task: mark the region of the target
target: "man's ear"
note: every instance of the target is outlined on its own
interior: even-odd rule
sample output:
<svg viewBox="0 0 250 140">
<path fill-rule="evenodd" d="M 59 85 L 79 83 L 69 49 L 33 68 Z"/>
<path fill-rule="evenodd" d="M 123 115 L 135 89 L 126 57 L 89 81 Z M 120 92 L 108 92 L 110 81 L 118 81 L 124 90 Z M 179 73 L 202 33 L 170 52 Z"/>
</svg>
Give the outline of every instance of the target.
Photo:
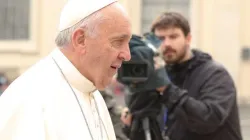
<svg viewBox="0 0 250 140">
<path fill-rule="evenodd" d="M 86 38 L 85 33 L 83 29 L 79 28 L 80 29 L 75 30 L 73 34 L 72 35 L 72 42 L 74 50 L 77 50 L 78 52 L 85 53 L 86 50 L 85 41 Z"/>
<path fill-rule="evenodd" d="M 192 37 L 190 33 L 188 33 L 188 35 L 186 37 L 186 41 L 188 45 L 190 45 Z"/>
</svg>

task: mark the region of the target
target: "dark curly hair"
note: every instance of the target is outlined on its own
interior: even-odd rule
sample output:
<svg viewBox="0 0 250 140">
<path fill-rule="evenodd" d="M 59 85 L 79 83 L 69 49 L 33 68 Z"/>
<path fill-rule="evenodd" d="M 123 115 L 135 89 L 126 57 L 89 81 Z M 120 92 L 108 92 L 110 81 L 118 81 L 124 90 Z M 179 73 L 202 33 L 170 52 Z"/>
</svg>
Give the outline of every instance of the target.
<svg viewBox="0 0 250 140">
<path fill-rule="evenodd" d="M 156 29 L 161 29 L 176 28 L 180 28 L 186 37 L 190 32 L 190 26 L 188 21 L 185 17 L 180 14 L 176 12 L 166 12 L 157 17 L 155 21 L 153 23 L 151 27 L 151 31 L 154 32 L 155 32 Z"/>
</svg>

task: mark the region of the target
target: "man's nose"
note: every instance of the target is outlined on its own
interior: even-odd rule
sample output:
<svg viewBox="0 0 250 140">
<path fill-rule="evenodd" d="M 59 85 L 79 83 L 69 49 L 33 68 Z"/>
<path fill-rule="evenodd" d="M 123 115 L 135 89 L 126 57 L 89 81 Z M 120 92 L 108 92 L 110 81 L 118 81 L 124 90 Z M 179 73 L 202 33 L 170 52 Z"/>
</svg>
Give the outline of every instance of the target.
<svg viewBox="0 0 250 140">
<path fill-rule="evenodd" d="M 161 45 L 166 46 L 170 46 L 170 40 L 167 38 L 165 38 L 162 43 L 164 43 Z"/>
<path fill-rule="evenodd" d="M 129 61 L 131 59 L 131 55 L 129 45 L 128 45 L 125 47 L 124 48 L 119 55 L 119 58 L 124 61 Z"/>
<path fill-rule="evenodd" d="M 160 50 L 162 50 L 162 51 L 166 49 L 170 46 L 171 46 L 171 44 L 169 40 L 168 39 L 164 39 L 161 44 L 160 46 Z"/>
</svg>

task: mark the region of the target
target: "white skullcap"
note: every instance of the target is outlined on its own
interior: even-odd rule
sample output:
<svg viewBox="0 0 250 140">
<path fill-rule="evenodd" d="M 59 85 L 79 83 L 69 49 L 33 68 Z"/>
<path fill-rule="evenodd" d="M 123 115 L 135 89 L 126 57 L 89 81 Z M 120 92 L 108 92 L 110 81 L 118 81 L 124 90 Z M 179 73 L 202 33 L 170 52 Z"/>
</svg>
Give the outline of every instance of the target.
<svg viewBox="0 0 250 140">
<path fill-rule="evenodd" d="M 68 1 L 62 10 L 60 20 L 59 27 L 59 31 L 61 31 L 71 27 L 72 26 L 76 24 L 83 19 L 94 13 L 99 10 L 117 1 L 118 0 L 68 0 Z"/>
</svg>

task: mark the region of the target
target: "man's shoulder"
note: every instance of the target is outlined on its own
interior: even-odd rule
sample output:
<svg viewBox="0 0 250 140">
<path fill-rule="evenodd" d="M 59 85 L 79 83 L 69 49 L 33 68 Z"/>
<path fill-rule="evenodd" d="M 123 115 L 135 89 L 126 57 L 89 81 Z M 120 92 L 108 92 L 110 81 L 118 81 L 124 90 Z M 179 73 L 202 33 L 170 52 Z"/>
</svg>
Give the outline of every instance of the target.
<svg viewBox="0 0 250 140">
<path fill-rule="evenodd" d="M 213 60 L 210 60 L 206 62 L 202 67 L 202 69 L 205 69 L 203 70 L 210 73 L 219 72 L 227 72 L 227 70 L 225 66 L 221 63 L 217 61 Z"/>
<path fill-rule="evenodd" d="M 194 81 L 198 80 L 199 82 L 200 83 L 204 83 L 201 81 L 206 81 L 214 77 L 214 76 L 218 76 L 218 75 L 222 77 L 223 76 L 227 74 L 228 76 L 228 73 L 225 67 L 220 63 L 216 61 L 211 59 L 212 60 L 209 60 L 203 63 L 199 66 L 192 70 L 191 75 L 189 79 L 191 79 Z M 196 80 L 193 79 L 194 77 Z"/>
<path fill-rule="evenodd" d="M 204 69 L 208 69 L 215 70 L 215 71 L 219 70 L 222 71 L 220 70 L 226 71 L 226 69 L 223 64 L 213 59 L 213 57 L 207 52 L 197 49 L 192 49 L 192 52 L 196 55 L 198 55 L 198 59 L 200 59 L 198 61 L 200 61 L 201 58 L 202 59 L 204 60 L 201 60 L 202 62 L 202 63 L 199 68 Z M 196 61 L 198 60 L 196 60 L 194 60 Z"/>
<path fill-rule="evenodd" d="M 213 80 L 220 78 L 221 80 L 224 79 L 231 80 L 231 76 L 230 74 L 224 65 L 217 61 L 213 60 L 210 60 L 208 61 L 202 65 L 201 66 L 200 68 L 194 71 L 193 72 L 194 75 L 191 77 L 197 77 L 197 81 L 198 79 L 199 83 L 202 83 L 207 82 L 211 80 L 214 82 L 218 82 Z"/>
<path fill-rule="evenodd" d="M 9 89 L 14 89 L 16 93 L 17 92 L 22 92 L 22 94 L 25 94 L 25 92 L 33 92 L 35 89 L 38 94 L 39 89 L 41 90 L 44 88 L 42 87 L 50 86 L 52 82 L 56 80 L 57 79 L 56 69 L 54 68 L 53 67 L 52 61 L 47 58 L 49 57 L 45 57 L 30 67 L 17 78 L 10 84 Z M 9 92 L 12 92 L 12 90 L 9 90 Z"/>
</svg>

